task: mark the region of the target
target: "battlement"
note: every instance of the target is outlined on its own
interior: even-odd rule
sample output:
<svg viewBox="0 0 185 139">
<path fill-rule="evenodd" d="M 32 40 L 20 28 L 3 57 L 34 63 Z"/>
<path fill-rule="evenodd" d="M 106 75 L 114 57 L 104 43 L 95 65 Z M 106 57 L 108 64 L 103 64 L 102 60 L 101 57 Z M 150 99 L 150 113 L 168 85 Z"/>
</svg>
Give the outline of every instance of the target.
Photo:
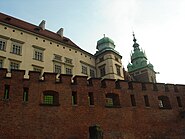
<svg viewBox="0 0 185 139">
<path fill-rule="evenodd" d="M 184 108 L 185 104 L 184 91 L 185 93 L 185 85 L 181 85 L 158 83 L 144 83 L 131 81 L 129 82 L 122 80 L 107 79 L 93 78 L 88 79 L 88 76 L 75 76 L 63 74 L 59 76 L 55 73 L 49 73 L 45 72 L 42 76 L 39 72 L 31 71 L 29 73 L 29 78 L 24 78 L 25 72 L 24 70 L 13 70 L 9 74 L 6 69 L 0 69 L 0 82 L 1 80 L 0 88 L 2 88 L 0 91 L 0 98 L 2 98 L 3 105 L 5 103 L 20 105 L 23 104 L 38 106 L 36 107 L 45 106 L 55 106 L 70 107 L 77 106 L 89 108 L 88 107 L 96 107 L 113 108 L 138 107 L 158 109 L 180 109 Z"/>
<path fill-rule="evenodd" d="M 55 83 L 62 83 L 70 85 L 89 86 L 93 86 L 97 88 L 110 88 L 114 89 L 114 88 L 118 89 L 133 90 L 143 91 L 147 91 L 154 92 L 152 91 L 165 92 L 185 92 L 185 85 L 177 84 L 153 83 L 146 83 L 140 82 L 119 80 L 109 79 L 93 78 L 88 79 L 88 77 L 86 76 L 74 76 L 74 77 L 71 75 L 61 74 L 57 79 L 57 74 L 55 73 L 44 72 L 42 76 L 39 72 L 31 71 L 29 73 L 29 78 L 24 78 L 25 72 L 24 70 L 13 70 L 12 69 L 11 74 L 6 70 L 8 69 L 0 69 L 0 79 L 3 80 L 3 79 L 8 80 L 19 82 L 26 82 L 39 83 L 40 81 L 50 83 L 48 82 Z M 11 75 L 12 76 L 7 76 L 7 74 Z"/>
</svg>

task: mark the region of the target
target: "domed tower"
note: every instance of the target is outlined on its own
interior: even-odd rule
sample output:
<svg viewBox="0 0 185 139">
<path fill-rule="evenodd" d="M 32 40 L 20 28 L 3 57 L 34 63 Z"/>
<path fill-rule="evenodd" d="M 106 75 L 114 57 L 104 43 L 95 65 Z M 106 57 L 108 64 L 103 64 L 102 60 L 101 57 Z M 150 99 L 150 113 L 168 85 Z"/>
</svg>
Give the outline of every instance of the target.
<svg viewBox="0 0 185 139">
<path fill-rule="evenodd" d="M 135 37 L 135 34 L 133 34 L 133 38 L 134 44 L 133 43 L 134 52 L 131 53 L 131 63 L 130 63 L 127 65 L 128 71 L 132 79 L 136 81 L 145 82 L 156 82 L 156 71 L 155 73 L 154 68 L 152 64 L 147 62 L 147 58 L 145 52 L 142 51 L 144 50 L 140 50 L 139 45 L 136 41 L 137 41 Z"/>
<path fill-rule="evenodd" d="M 115 46 L 114 41 L 104 35 L 104 37 L 97 42 L 97 47 L 95 47 L 99 50 L 95 53 L 96 61 L 97 77 L 112 79 L 124 79 L 123 71 L 122 69 L 122 65 L 121 61 L 122 57 L 115 49 Z"/>
</svg>

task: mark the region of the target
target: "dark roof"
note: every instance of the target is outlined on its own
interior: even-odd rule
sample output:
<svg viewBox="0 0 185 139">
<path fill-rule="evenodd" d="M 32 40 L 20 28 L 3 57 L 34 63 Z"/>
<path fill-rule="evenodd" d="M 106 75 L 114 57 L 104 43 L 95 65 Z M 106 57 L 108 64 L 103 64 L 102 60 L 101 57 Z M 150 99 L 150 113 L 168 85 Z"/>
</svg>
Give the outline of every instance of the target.
<svg viewBox="0 0 185 139">
<path fill-rule="evenodd" d="M 47 37 L 53 40 L 58 41 L 62 43 L 70 45 L 74 47 L 81 48 L 79 47 L 68 38 L 64 37 L 62 37 L 58 34 L 57 33 L 44 29 L 46 30 L 42 30 L 39 26 L 34 25 L 19 19 L 13 17 L 2 13 L 0 11 L 0 22 L 1 22 L 12 25 L 13 26 L 29 31 L 45 37 Z"/>
</svg>

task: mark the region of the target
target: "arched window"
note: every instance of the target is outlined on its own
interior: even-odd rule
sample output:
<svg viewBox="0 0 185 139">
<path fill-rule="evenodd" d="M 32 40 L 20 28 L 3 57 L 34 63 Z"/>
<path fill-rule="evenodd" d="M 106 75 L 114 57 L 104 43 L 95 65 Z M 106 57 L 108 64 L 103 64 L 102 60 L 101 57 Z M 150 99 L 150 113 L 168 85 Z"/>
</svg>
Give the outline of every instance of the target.
<svg viewBox="0 0 185 139">
<path fill-rule="evenodd" d="M 171 109 L 171 105 L 168 97 L 166 96 L 158 96 L 159 104 L 159 108 L 162 109 Z"/>
<path fill-rule="evenodd" d="M 51 90 L 47 90 L 43 92 L 43 96 L 42 103 L 44 105 L 48 105 L 55 106 L 59 105 L 59 93 L 55 91 Z"/>
<path fill-rule="evenodd" d="M 120 107 L 120 103 L 119 96 L 118 94 L 111 93 L 107 93 L 106 96 L 106 107 Z"/>
</svg>

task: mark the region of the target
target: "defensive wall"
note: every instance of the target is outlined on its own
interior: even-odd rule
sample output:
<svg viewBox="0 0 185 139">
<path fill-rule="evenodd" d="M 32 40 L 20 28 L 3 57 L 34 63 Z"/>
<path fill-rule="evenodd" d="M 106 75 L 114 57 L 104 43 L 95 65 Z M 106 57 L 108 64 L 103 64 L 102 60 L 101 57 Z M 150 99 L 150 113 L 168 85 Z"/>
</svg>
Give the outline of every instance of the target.
<svg viewBox="0 0 185 139">
<path fill-rule="evenodd" d="M 163 139 L 168 138 L 185 138 L 185 85 L 179 85 L 159 83 L 154 84 L 152 83 L 128 82 L 122 80 L 102 79 L 94 78 L 88 79 L 84 76 L 61 75 L 56 79 L 56 73 L 44 73 L 42 78 L 39 73 L 31 71 L 29 73 L 29 78 L 24 78 L 25 71 L 21 70 L 11 70 L 11 77 L 7 77 L 7 69 L 0 69 L 0 122 L 0 138 L 3 139 L 22 139 L 26 138 L 35 139 L 43 138 L 44 139 L 89 139 L 89 126 L 98 125 L 103 132 L 103 139 L 133 139 L 137 138 L 144 139 L 154 139 L 159 138 Z M 45 100 L 47 95 L 53 96 L 52 100 Z"/>
</svg>

